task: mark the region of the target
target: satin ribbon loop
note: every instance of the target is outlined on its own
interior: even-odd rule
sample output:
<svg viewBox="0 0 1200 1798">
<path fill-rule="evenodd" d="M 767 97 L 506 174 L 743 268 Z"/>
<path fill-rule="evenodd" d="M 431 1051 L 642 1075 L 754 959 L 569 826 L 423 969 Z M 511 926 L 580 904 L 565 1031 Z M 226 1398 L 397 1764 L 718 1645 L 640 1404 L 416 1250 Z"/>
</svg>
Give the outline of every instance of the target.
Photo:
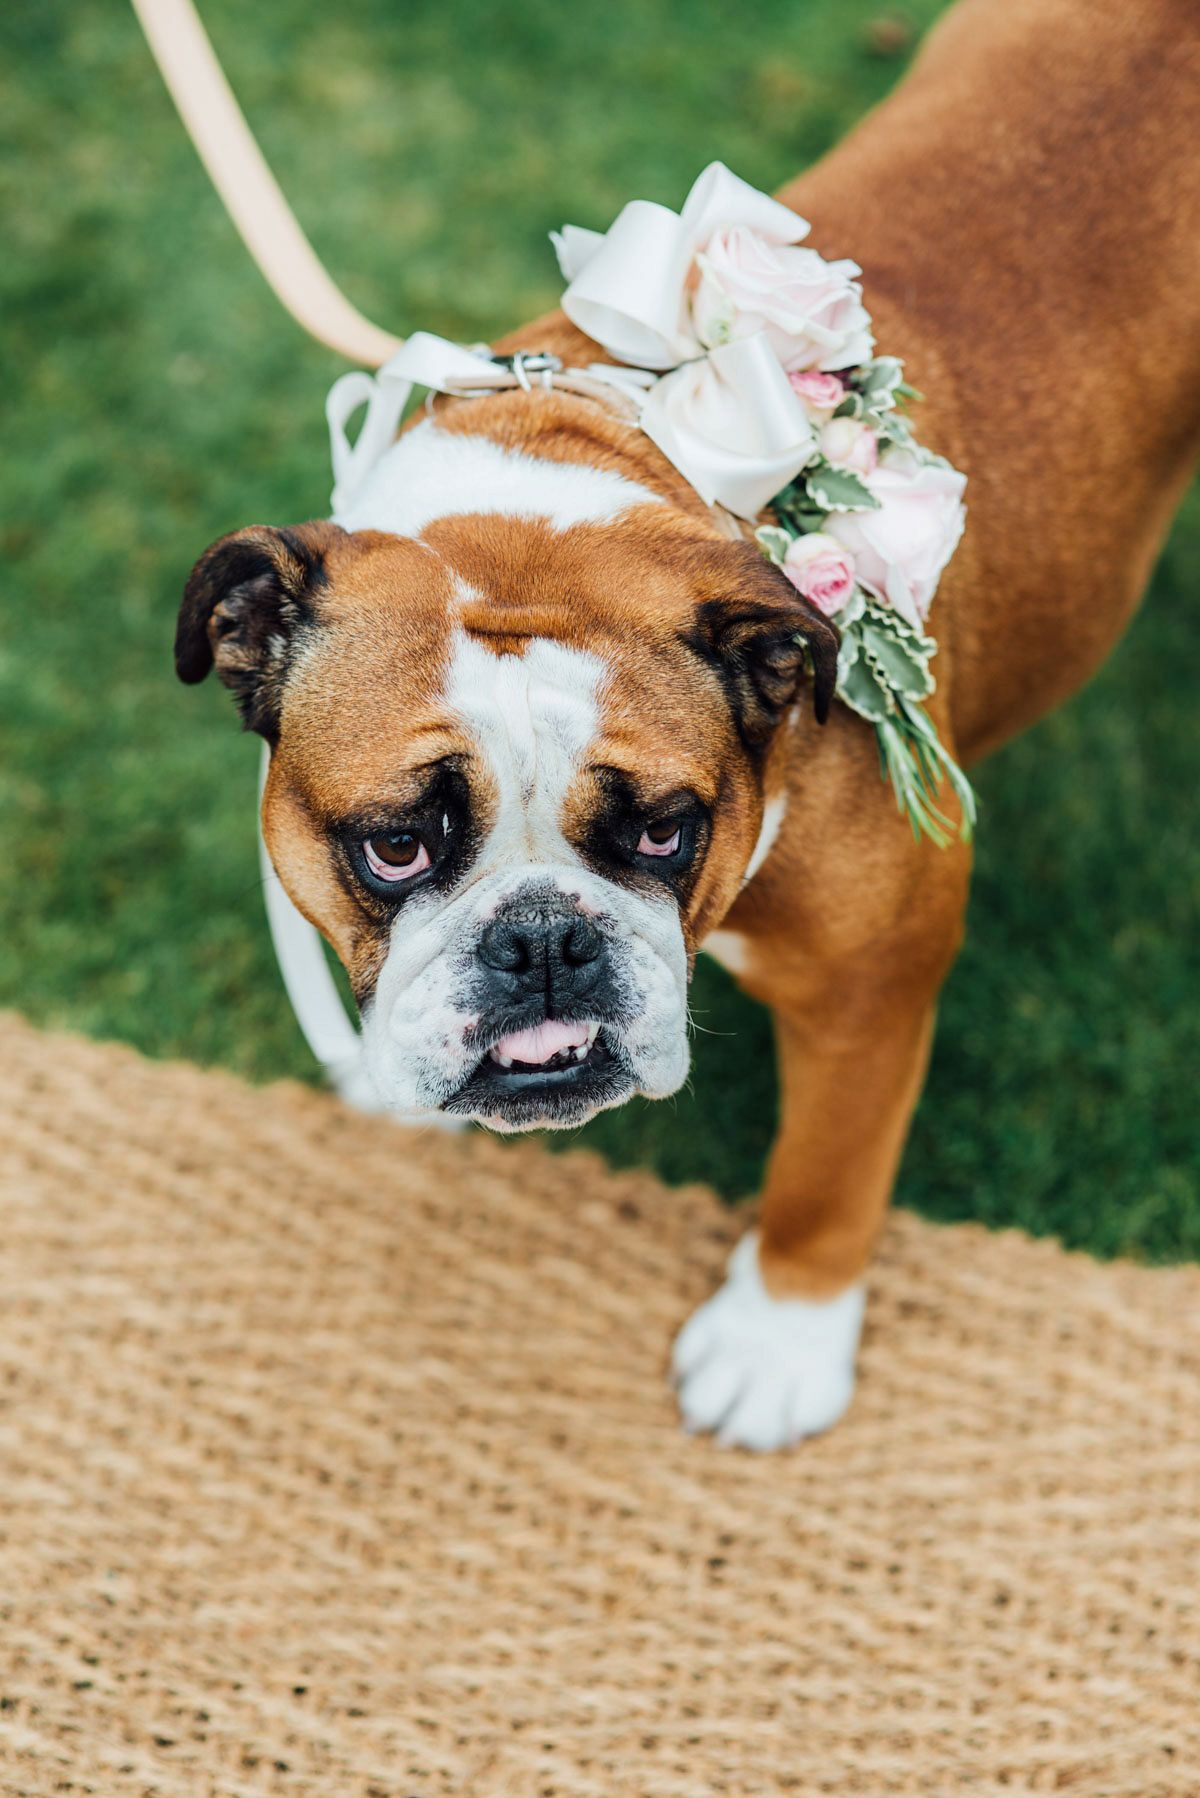
<svg viewBox="0 0 1200 1798">
<path fill-rule="evenodd" d="M 720 504 L 740 518 L 754 520 L 771 499 L 815 456 L 817 444 L 809 419 L 763 332 L 720 347 L 662 377 L 648 393 L 640 417 L 641 427 L 709 504 Z"/>
<path fill-rule="evenodd" d="M 465 382 L 473 376 L 479 378 L 492 372 L 499 366 L 488 351 L 464 347 L 432 333 L 415 332 L 379 372 L 379 378 L 398 378 L 441 391 L 447 378 Z"/>
<path fill-rule="evenodd" d="M 686 315 L 685 284 L 692 258 L 691 246 L 679 215 L 656 203 L 637 200 L 626 205 L 608 232 L 596 241 L 564 294 L 561 306 L 572 323 L 624 363 L 656 370 L 671 369 L 701 349 Z"/>
<path fill-rule="evenodd" d="M 640 425 L 709 504 L 720 504 L 740 517 L 752 519 L 810 459 L 816 448 L 809 418 L 763 333 L 709 350 L 700 339 L 691 313 L 698 255 L 716 231 L 740 225 L 775 245 L 796 245 L 809 234 L 806 220 L 714 162 L 696 180 L 680 212 L 644 200 L 628 203 L 604 235 L 569 225 L 552 237 L 568 285 L 561 304 L 568 318 L 624 365 L 663 372 L 642 403 Z"/>
<path fill-rule="evenodd" d="M 690 286 L 696 253 L 718 228 L 739 225 L 748 227 L 774 244 L 795 244 L 806 236 L 810 227 L 803 218 L 740 179 L 716 161 L 697 178 L 679 214 L 660 204 L 640 200 L 628 203 L 604 235 L 572 226 L 551 234 L 567 286 L 561 304 L 574 324 L 625 364 L 665 371 L 704 353 L 690 315 Z"/>
<path fill-rule="evenodd" d="M 811 226 L 800 215 L 733 174 L 723 163 L 716 161 L 706 167 L 693 185 L 681 211 L 680 218 L 694 249 L 719 229 L 731 225 L 744 225 L 775 244 L 795 244 L 807 237 Z"/>
</svg>

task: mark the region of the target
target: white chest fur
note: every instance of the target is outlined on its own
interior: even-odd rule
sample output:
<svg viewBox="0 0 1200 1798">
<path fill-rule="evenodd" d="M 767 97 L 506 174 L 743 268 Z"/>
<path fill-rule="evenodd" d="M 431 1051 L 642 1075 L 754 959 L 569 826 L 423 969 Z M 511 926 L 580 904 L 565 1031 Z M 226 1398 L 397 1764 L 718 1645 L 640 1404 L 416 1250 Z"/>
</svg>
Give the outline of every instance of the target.
<svg viewBox="0 0 1200 1798">
<path fill-rule="evenodd" d="M 385 453 L 335 521 L 347 530 L 374 529 L 415 537 L 432 521 L 453 515 L 491 513 L 545 521 L 560 531 L 582 523 L 607 523 L 637 505 L 665 503 L 654 493 L 614 472 L 580 464 L 543 459 L 507 449 L 488 438 L 444 431 L 428 420 L 405 434 Z"/>
</svg>

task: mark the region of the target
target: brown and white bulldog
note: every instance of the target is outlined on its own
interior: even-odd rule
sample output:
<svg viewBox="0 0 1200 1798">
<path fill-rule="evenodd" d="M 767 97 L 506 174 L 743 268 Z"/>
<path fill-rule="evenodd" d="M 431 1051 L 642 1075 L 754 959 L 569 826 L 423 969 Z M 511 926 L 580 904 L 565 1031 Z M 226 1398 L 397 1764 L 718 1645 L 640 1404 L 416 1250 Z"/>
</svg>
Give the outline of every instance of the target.
<svg viewBox="0 0 1200 1798">
<path fill-rule="evenodd" d="M 572 1126 L 637 1092 L 660 1098 L 679 1089 L 689 1066 L 687 979 L 697 948 L 713 951 L 776 1016 L 783 1087 L 782 1123 L 762 1199 L 760 1233 L 744 1239 L 722 1290 L 685 1326 L 674 1355 L 685 1421 L 751 1447 L 774 1447 L 829 1426 L 851 1399 L 864 1273 L 926 1067 L 937 993 L 960 939 L 970 851 L 915 842 L 882 780 L 871 727 L 832 700 L 837 634 L 751 543 L 732 541 L 649 439 L 588 398 L 535 390 L 442 404 L 403 432 L 349 512 L 336 522 L 241 530 L 213 545 L 192 571 L 179 621 L 176 665 L 187 682 L 215 667 L 272 751 L 262 817 L 272 858 L 289 895 L 342 957 L 361 1009 L 367 1063 L 383 1099 L 400 1113 L 449 1112 L 505 1130 Z M 983 755 L 1061 699 L 1096 667 L 1134 608 L 1198 447 L 1200 404 L 1200 166 L 1179 123 L 1200 103 L 1200 11 L 1182 0 L 964 0 L 936 30 L 908 80 L 842 146 L 781 196 L 812 222 L 815 247 L 859 260 L 878 341 L 926 394 L 919 434 L 969 475 L 969 529 L 934 602 L 938 689 L 930 708 L 944 743 L 963 762 Z M 500 346 L 555 351 L 569 366 L 595 361 L 598 350 L 557 314 Z"/>
</svg>

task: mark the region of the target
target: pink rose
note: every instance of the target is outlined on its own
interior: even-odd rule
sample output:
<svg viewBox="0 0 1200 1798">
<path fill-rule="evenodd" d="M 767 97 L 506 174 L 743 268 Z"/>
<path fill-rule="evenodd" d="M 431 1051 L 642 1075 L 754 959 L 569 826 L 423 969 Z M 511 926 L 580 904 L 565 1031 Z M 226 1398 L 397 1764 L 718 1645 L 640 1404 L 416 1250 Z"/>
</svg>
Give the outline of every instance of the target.
<svg viewBox="0 0 1200 1798">
<path fill-rule="evenodd" d="M 842 544 L 823 532 L 816 532 L 799 537 L 791 542 L 784 557 L 783 572 L 796 588 L 827 617 L 833 617 L 852 596 L 856 583 L 855 563 Z"/>
<path fill-rule="evenodd" d="M 849 469 L 864 476 L 876 469 L 878 458 L 877 438 L 872 430 L 860 422 L 849 418 L 831 420 L 820 433 L 819 446 L 821 453 L 830 464 Z"/>
<path fill-rule="evenodd" d="M 826 522 L 825 533 L 851 552 L 860 584 L 899 612 L 916 629 L 922 628 L 941 574 L 961 536 L 966 515 L 962 500 L 966 477 L 950 467 L 920 462 L 910 451 L 893 450 L 863 479 L 880 504 L 880 510 L 832 514 Z"/>
<path fill-rule="evenodd" d="M 822 423 L 845 400 L 846 390 L 841 382 L 835 375 L 814 369 L 793 369 L 787 371 L 790 384 L 801 400 L 810 416 Z"/>
<path fill-rule="evenodd" d="M 751 228 L 734 225 L 715 232 L 695 258 L 700 277 L 692 296 L 692 320 L 701 343 L 708 349 L 765 331 L 772 348 L 787 371 L 846 369 L 869 361 L 874 347 L 869 321 L 855 277 L 862 271 L 851 261 L 828 262 L 813 250 L 794 245 L 772 243 Z"/>
</svg>

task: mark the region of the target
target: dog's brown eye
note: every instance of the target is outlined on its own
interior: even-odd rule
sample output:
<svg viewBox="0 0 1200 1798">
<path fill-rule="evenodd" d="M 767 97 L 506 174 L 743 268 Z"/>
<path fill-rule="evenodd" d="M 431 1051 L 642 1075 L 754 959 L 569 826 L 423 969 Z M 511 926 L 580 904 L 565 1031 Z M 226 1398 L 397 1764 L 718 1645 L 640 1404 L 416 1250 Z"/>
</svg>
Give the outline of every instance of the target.
<svg viewBox="0 0 1200 1798">
<path fill-rule="evenodd" d="M 370 839 L 370 847 L 377 858 L 390 866 L 405 867 L 415 860 L 421 848 L 420 838 L 411 833 L 406 832 Z"/>
<path fill-rule="evenodd" d="M 681 839 L 681 826 L 673 821 L 646 825 L 637 846 L 637 852 L 644 855 L 667 856 L 675 854 L 679 848 Z"/>
<path fill-rule="evenodd" d="M 427 847 L 420 836 L 413 832 L 401 831 L 376 836 L 363 842 L 364 858 L 370 871 L 380 880 L 391 882 L 410 878 L 431 865 Z"/>
</svg>

